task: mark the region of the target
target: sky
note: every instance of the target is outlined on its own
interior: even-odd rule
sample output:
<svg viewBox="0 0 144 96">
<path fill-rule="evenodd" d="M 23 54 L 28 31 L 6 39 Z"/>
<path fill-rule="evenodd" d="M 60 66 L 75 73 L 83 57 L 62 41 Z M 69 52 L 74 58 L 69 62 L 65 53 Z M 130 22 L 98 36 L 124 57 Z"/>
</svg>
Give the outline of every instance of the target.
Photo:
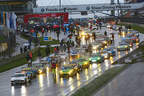
<svg viewBox="0 0 144 96">
<path fill-rule="evenodd" d="M 105 3 L 110 3 L 111 0 L 61 0 L 63 6 L 64 5 L 73 5 L 86 4 L 92 4 Z M 37 0 L 37 5 L 40 6 L 48 6 L 59 5 L 59 0 Z M 122 4 L 124 1 L 125 0 L 123 0 L 119 0 Z M 116 0 L 114 0 L 116 1 L 118 0 Z"/>
</svg>

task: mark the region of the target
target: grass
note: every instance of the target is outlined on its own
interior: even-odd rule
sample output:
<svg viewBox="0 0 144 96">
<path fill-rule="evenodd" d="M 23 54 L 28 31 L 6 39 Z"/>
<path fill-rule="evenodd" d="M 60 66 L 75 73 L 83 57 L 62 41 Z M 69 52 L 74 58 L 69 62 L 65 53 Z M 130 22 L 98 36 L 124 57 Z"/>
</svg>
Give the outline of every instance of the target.
<svg viewBox="0 0 144 96">
<path fill-rule="evenodd" d="M 140 26 L 137 24 L 131 24 L 125 23 L 121 23 L 118 25 L 122 25 L 126 26 L 131 25 L 132 29 L 136 30 L 143 34 L 144 34 L 144 27 Z"/>
<path fill-rule="evenodd" d="M 8 63 L 5 64 L 0 66 L 0 72 L 3 72 L 8 70 L 22 65 L 27 63 L 27 62 L 24 56 L 20 56 L 19 54 L 19 57 L 12 58 L 9 62 L 8 60 Z"/>
<path fill-rule="evenodd" d="M 24 39 L 28 40 L 30 38 L 24 34 L 19 35 Z"/>
<path fill-rule="evenodd" d="M 6 39 L 4 37 L 0 35 L 0 41 L 4 41 Z"/>
<path fill-rule="evenodd" d="M 83 87 L 79 89 L 73 94 L 71 95 L 74 96 L 91 96 L 96 93 L 96 92 L 110 81 L 117 75 L 129 66 L 130 65 L 126 65 L 119 67 L 115 67 L 110 69 L 105 72 L 100 76 L 96 78 L 88 84 Z"/>
<path fill-rule="evenodd" d="M 59 41 L 54 39 L 51 41 L 44 41 L 42 37 L 38 38 L 40 39 L 40 45 L 46 45 L 57 44 L 61 43 Z M 23 34 L 22 33 L 21 37 L 27 40 L 29 39 L 29 37 Z M 34 39 L 32 42 L 35 43 Z"/>
<path fill-rule="evenodd" d="M 1 65 L 0 68 L 0 72 L 3 72 L 16 67 L 23 65 L 27 63 L 26 58 L 25 59 L 26 54 L 22 54 L 18 55 L 14 57 L 13 57 L 10 59 L 6 59 L 0 62 L 4 62 L 6 64 Z M 38 53 L 37 55 L 38 51 L 37 53 L 38 49 L 34 49 L 33 51 L 32 49 L 33 57 L 33 61 L 37 59 L 38 55 Z M 42 49 L 41 50 L 42 57 L 46 56 L 45 51 L 46 50 Z"/>
<path fill-rule="evenodd" d="M 22 53 L 24 54 L 20 54 L 16 56 L 9 59 L 5 59 L 1 61 L 0 62 L 5 64 L 1 65 L 0 66 L 0 72 L 3 72 L 11 69 L 25 64 L 27 63 L 26 58 L 25 59 L 26 54 Z M 32 50 L 33 56 L 32 60 L 34 61 L 35 60 L 38 58 L 38 48 Z M 41 56 L 44 57 L 46 56 L 45 48 L 40 48 Z M 53 52 L 53 47 L 50 48 L 51 52 L 52 54 Z"/>
</svg>

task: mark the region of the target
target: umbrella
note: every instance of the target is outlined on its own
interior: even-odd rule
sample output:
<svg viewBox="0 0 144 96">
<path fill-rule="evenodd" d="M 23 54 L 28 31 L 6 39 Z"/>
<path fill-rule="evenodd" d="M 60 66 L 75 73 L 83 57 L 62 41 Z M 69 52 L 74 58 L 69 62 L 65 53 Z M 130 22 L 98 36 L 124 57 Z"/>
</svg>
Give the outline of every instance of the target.
<svg viewBox="0 0 144 96">
<path fill-rule="evenodd" d="M 53 28 L 59 28 L 59 25 L 53 25 Z"/>
<path fill-rule="evenodd" d="M 34 29 L 31 29 L 30 32 L 33 33 L 34 31 Z"/>
</svg>

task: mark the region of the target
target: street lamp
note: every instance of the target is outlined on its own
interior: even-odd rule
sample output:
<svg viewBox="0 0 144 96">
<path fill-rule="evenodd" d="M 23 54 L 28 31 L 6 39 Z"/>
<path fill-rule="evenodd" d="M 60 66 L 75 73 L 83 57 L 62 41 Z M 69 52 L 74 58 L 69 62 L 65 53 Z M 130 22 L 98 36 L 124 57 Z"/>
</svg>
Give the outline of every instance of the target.
<svg viewBox="0 0 144 96">
<path fill-rule="evenodd" d="M 59 0 L 59 10 L 62 6 L 62 4 L 61 0 Z"/>
</svg>

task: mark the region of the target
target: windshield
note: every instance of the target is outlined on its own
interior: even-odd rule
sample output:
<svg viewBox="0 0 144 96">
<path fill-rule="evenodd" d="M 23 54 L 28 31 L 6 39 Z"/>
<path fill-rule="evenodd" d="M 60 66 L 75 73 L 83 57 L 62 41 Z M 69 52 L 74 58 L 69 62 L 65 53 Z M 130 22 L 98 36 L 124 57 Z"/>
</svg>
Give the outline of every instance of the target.
<svg viewBox="0 0 144 96">
<path fill-rule="evenodd" d="M 119 45 L 128 45 L 126 43 L 122 43 Z"/>
<path fill-rule="evenodd" d="M 14 75 L 14 77 L 24 77 L 26 75 L 22 74 L 18 74 Z"/>
<path fill-rule="evenodd" d="M 63 65 L 62 70 L 72 69 L 72 66 L 64 66 Z"/>
<path fill-rule="evenodd" d="M 77 61 L 81 62 L 86 60 L 85 59 L 80 59 Z"/>
</svg>

